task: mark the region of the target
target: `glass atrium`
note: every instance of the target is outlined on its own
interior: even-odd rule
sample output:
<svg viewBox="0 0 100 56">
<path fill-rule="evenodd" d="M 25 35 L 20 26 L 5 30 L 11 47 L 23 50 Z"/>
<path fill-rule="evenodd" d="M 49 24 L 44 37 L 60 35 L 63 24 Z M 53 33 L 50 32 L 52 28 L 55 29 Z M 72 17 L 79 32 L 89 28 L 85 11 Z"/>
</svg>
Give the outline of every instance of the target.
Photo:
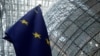
<svg viewBox="0 0 100 56">
<path fill-rule="evenodd" d="M 43 13 L 44 19 L 45 20 L 49 35 L 50 39 L 52 52 L 52 56 L 100 56 L 100 0 L 0 0 L 0 56 L 16 56 L 15 53 L 14 49 L 12 44 L 7 41 L 2 39 L 5 34 L 4 35 L 5 30 L 11 26 L 26 13 L 31 9 L 38 5 L 39 4 L 43 5 L 42 6 L 41 8 Z"/>
</svg>

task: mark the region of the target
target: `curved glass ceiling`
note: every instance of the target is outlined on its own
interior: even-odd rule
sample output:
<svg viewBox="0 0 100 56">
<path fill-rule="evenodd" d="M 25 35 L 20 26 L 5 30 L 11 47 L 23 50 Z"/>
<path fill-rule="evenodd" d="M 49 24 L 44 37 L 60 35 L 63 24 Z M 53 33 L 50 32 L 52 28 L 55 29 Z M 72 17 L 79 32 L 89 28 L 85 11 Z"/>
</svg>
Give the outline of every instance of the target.
<svg viewBox="0 0 100 56">
<path fill-rule="evenodd" d="M 15 56 L 15 54 L 14 49 L 12 44 L 2 39 L 2 38 L 4 35 L 4 31 L 10 27 L 12 25 L 22 16 L 28 11 L 32 8 L 40 4 L 42 5 L 42 9 L 44 17 L 46 23 L 50 38 L 51 42 L 52 55 L 55 56 L 100 56 L 100 1 L 98 0 L 1 0 L 0 3 L 0 10 L 2 10 L 2 17 L 0 17 L 0 56 Z"/>
</svg>

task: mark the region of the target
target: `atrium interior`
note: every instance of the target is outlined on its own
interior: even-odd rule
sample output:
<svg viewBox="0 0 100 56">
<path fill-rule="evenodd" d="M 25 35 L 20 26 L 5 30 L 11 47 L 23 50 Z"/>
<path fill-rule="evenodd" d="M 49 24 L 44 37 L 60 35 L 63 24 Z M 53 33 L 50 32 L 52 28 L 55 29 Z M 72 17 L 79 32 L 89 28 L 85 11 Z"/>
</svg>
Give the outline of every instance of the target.
<svg viewBox="0 0 100 56">
<path fill-rule="evenodd" d="M 41 4 L 41 7 L 44 18 L 47 28 L 51 45 L 52 55 L 53 56 L 100 56 L 100 0 L 0 0 L 0 56 L 16 56 L 14 48 L 12 44 L 12 43 L 9 42 L 3 39 L 3 38 L 5 35 L 5 30 L 7 29 L 20 19 L 21 17 L 31 9 L 40 4 Z"/>
</svg>

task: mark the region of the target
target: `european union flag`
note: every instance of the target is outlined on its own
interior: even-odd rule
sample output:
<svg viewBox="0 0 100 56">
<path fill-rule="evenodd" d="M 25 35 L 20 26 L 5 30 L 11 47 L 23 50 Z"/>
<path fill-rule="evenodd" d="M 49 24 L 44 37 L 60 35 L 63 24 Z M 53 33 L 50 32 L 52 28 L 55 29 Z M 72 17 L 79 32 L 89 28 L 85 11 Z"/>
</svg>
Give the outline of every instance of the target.
<svg viewBox="0 0 100 56">
<path fill-rule="evenodd" d="M 11 42 L 12 43 L 13 43 L 15 49 L 16 55 L 17 56 L 53 56 L 51 55 L 50 42 L 48 36 L 47 30 L 46 29 L 45 22 L 44 22 L 41 10 L 39 6 L 36 7 L 31 10 L 20 19 L 11 27 L 5 32 L 6 34 L 7 35 L 3 38 Z"/>
</svg>

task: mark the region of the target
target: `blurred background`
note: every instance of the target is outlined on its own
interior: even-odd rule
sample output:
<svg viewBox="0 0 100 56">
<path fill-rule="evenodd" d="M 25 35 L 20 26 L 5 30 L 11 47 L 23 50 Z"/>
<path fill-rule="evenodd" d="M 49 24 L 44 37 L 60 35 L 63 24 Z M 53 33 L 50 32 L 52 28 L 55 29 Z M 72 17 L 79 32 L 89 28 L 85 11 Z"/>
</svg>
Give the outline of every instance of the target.
<svg viewBox="0 0 100 56">
<path fill-rule="evenodd" d="M 4 34 L 5 30 L 11 26 L 26 13 L 31 9 L 38 5 L 39 4 L 43 5 L 42 6 L 41 8 L 43 13 L 44 19 L 45 20 L 48 31 L 50 37 L 52 53 L 53 56 L 100 56 L 100 0 L 0 0 L 0 56 L 16 56 L 15 53 L 13 46 L 13 45 L 5 40 L 1 39 L 6 35 Z"/>
</svg>

